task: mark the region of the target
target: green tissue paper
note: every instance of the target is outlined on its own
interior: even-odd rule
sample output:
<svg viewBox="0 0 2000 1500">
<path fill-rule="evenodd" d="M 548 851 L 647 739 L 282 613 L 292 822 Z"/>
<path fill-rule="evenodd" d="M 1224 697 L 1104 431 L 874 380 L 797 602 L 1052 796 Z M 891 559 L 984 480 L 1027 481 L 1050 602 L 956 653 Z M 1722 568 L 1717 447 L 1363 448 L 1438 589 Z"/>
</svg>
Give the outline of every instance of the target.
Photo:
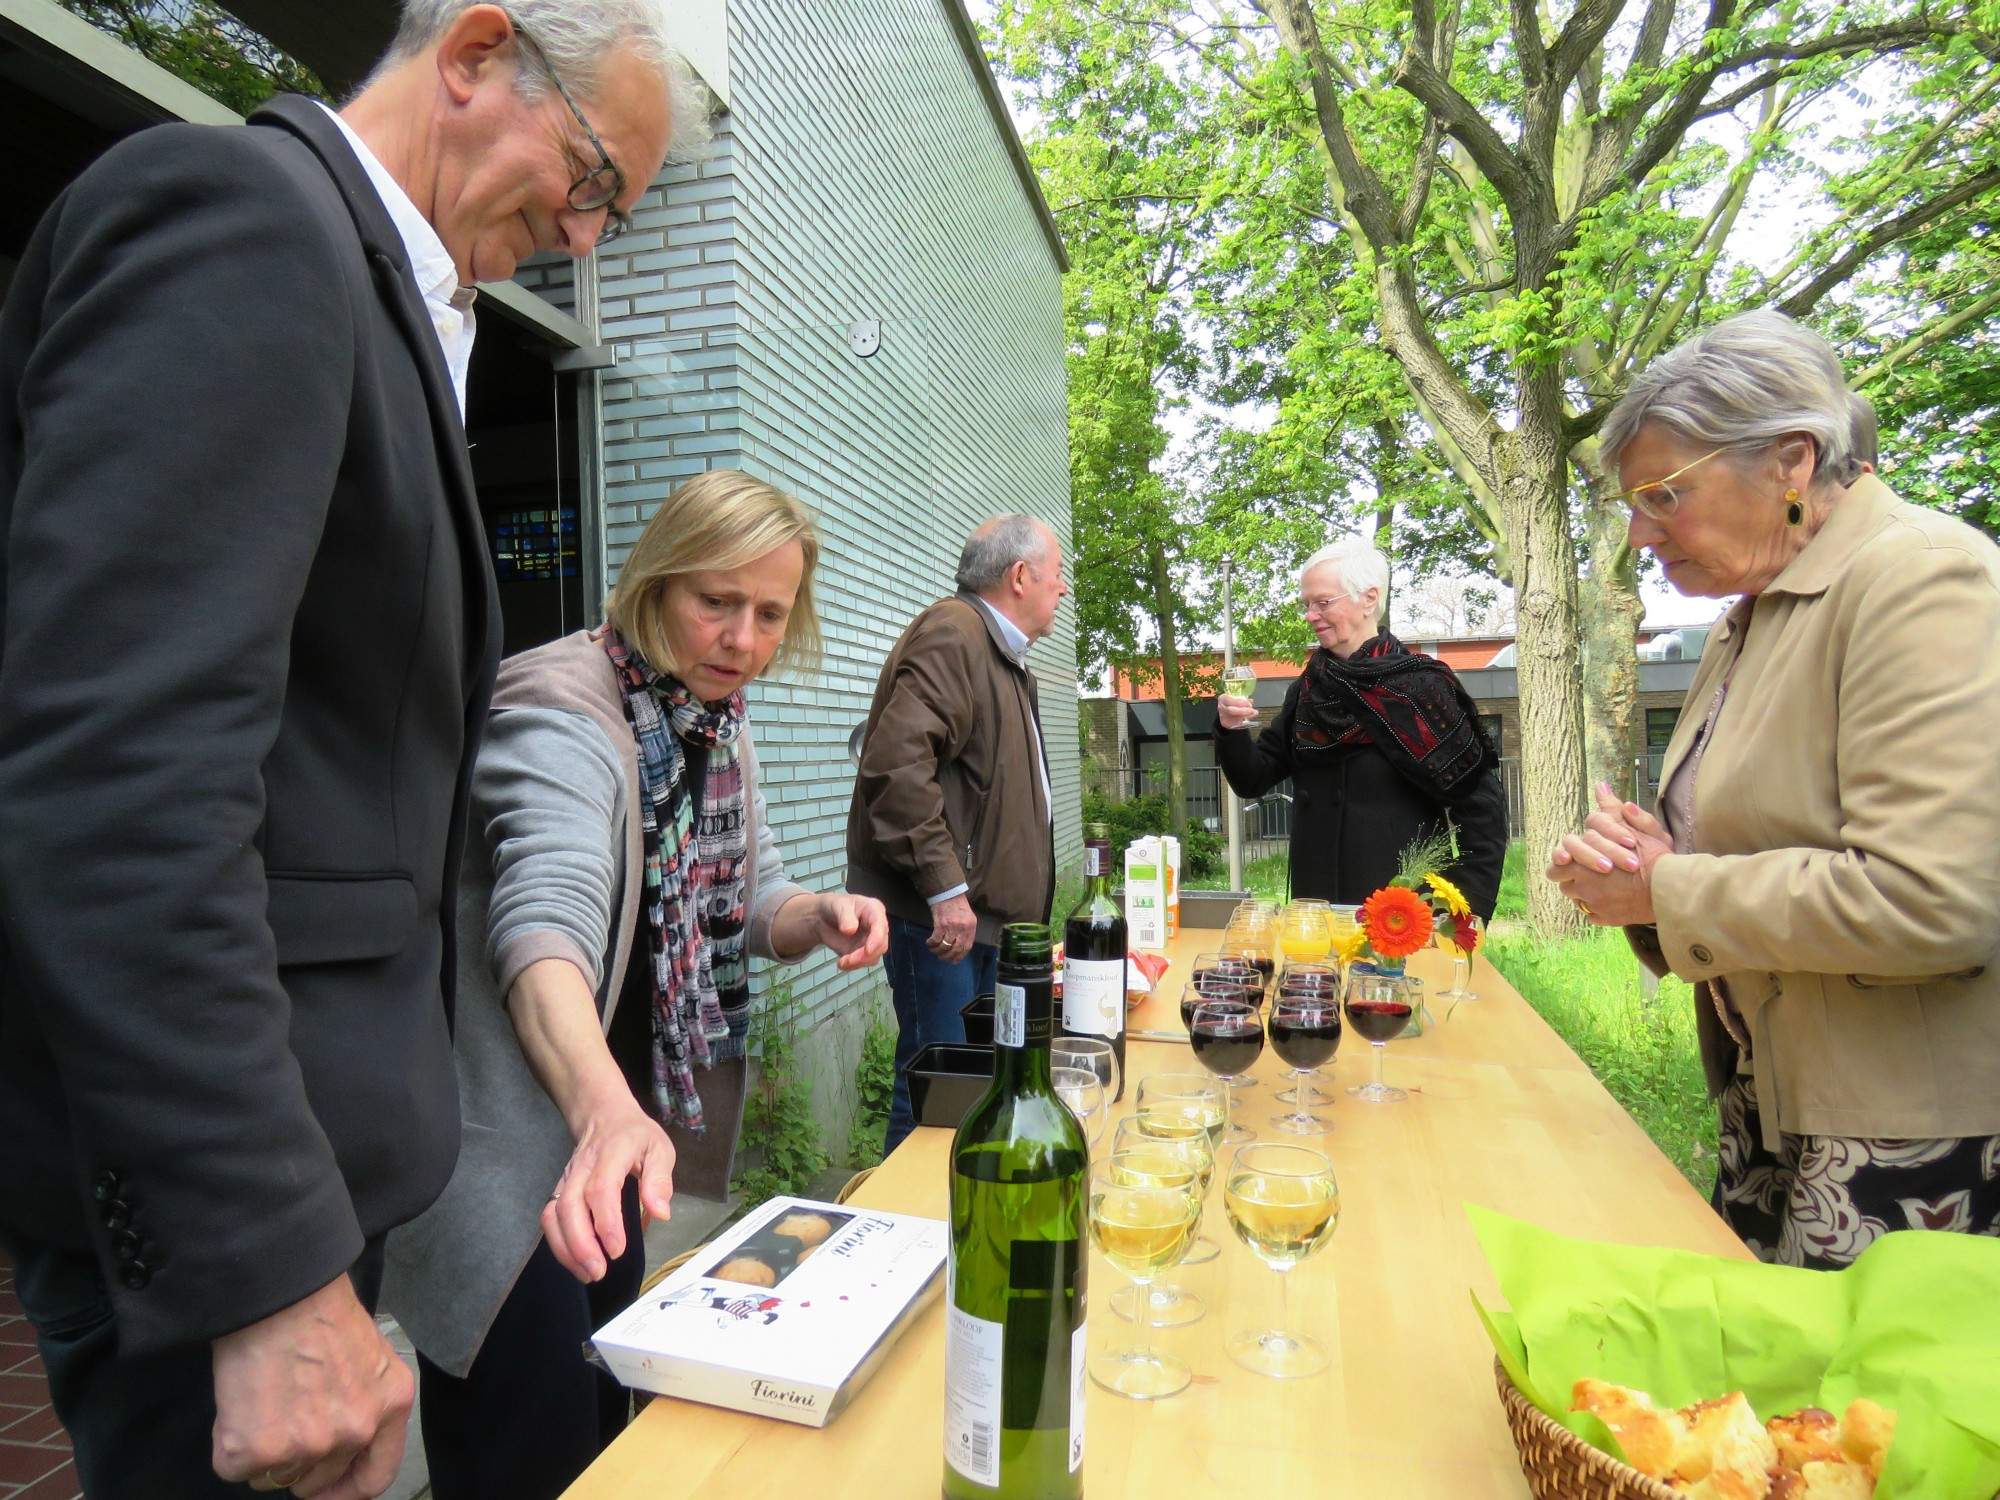
<svg viewBox="0 0 2000 1500">
<path fill-rule="evenodd" d="M 1511 1310 L 1477 1309 L 1510 1376 L 1537 1408 L 1596 1447 L 1622 1459 L 1615 1441 L 1596 1418 L 1568 1411 L 1574 1381 L 1592 1376 L 1645 1392 L 1660 1407 L 1676 1407 L 1742 1390 L 1761 1420 L 1814 1405 L 1840 1415 L 1857 1395 L 1896 1410 L 1899 1425 L 1876 1491 L 1881 1500 L 1991 1500 L 2000 1489 L 2000 1239 L 1949 1233 L 1904 1231 L 1885 1235 L 1842 1272 L 1811 1271 L 1670 1250 L 1626 1247 L 1572 1239 L 1469 1204 L 1467 1212 Z"/>
</svg>

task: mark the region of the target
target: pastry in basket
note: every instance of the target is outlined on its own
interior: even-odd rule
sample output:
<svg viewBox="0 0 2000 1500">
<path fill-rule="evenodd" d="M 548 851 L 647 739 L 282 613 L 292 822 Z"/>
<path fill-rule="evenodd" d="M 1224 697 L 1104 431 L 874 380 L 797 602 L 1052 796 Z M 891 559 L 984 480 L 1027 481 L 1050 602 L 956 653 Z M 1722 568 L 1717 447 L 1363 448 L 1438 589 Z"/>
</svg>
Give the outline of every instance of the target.
<svg viewBox="0 0 2000 1500">
<path fill-rule="evenodd" d="M 1849 1405 L 1841 1426 L 1841 1446 L 1847 1458 L 1866 1467 L 1872 1479 L 1878 1479 L 1896 1428 L 1897 1413 L 1859 1396 Z"/>
<path fill-rule="evenodd" d="M 1656 1408 L 1646 1393 L 1588 1377 L 1573 1387 L 1571 1409 L 1596 1414 L 1619 1440 L 1630 1466 L 1697 1500 L 1870 1500 L 1896 1426 L 1896 1413 L 1862 1397 L 1854 1400 L 1843 1421 L 1811 1406 L 1760 1425 L 1742 1392 L 1699 1402 L 1677 1411 Z"/>
<path fill-rule="evenodd" d="M 1576 1381 L 1572 1395 L 1572 1410 L 1589 1412 L 1599 1417 L 1617 1438 L 1631 1466 L 1652 1477 L 1664 1477 L 1672 1472 L 1673 1460 L 1688 1429 L 1679 1411 L 1656 1409 L 1647 1394 L 1607 1382 L 1587 1378 Z"/>
</svg>

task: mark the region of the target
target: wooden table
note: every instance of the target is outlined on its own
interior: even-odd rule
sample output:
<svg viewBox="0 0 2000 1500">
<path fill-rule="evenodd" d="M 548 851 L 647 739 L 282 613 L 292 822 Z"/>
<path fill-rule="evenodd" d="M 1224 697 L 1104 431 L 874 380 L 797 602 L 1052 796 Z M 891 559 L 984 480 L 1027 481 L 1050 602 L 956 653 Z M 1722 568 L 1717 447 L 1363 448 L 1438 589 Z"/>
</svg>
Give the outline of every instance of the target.
<svg viewBox="0 0 2000 1500">
<path fill-rule="evenodd" d="M 1091 1387 L 1086 1426 L 1086 1494 L 1093 1500 L 1191 1500 L 1195 1497 L 1319 1500 L 1331 1496 L 1412 1500 L 1527 1495 L 1493 1385 L 1491 1347 L 1472 1312 L 1468 1290 L 1493 1304 L 1499 1296 L 1463 1212 L 1473 1202 L 1581 1237 L 1745 1256 L 1744 1248 L 1589 1072 L 1482 957 L 1473 981 L 1480 996 L 1423 1036 L 1389 1044 L 1387 1080 L 1413 1092 L 1405 1104 L 1364 1106 L 1339 1092 L 1335 1133 L 1318 1139 L 1334 1160 L 1343 1193 L 1341 1225 L 1327 1249 L 1291 1273 L 1294 1319 L 1328 1344 L 1334 1363 L 1319 1377 L 1281 1382 L 1249 1374 L 1221 1353 L 1223 1336 L 1275 1312 L 1275 1276 L 1233 1238 L 1213 1190 L 1203 1227 L 1223 1248 L 1219 1260 L 1169 1274 L 1209 1303 L 1202 1322 L 1156 1333 L 1159 1345 L 1193 1365 L 1196 1384 L 1169 1401 L 1136 1403 Z M 851 1407 L 824 1430 L 659 1398 L 567 1493 L 571 1500 L 743 1500 L 747 1497 L 810 1496 L 814 1500 L 930 1500 L 940 1492 L 944 1316 L 938 1303 L 912 1328 Z M 866 1206 L 945 1217 L 949 1132 L 920 1128 L 867 1182 L 854 1200 Z M 1133 1011 L 1134 1029 L 1182 1032 L 1177 1003 L 1188 960 L 1216 936 L 1196 931 L 1180 937 L 1158 999 Z M 1106 1306 L 1122 1277 L 1092 1252 L 1090 1331 L 1092 1350 L 1129 1341 L 1132 1329 Z M 1287 1139 L 1265 1128 L 1283 1069 L 1267 1051 L 1237 1116 L 1263 1138 Z M 1181 1042 L 1133 1040 L 1128 1047 L 1129 1076 L 1199 1069 Z M 1336 1065 L 1342 1087 L 1366 1078 L 1366 1048 L 1347 1036 Z M 1450 964 L 1434 949 L 1412 960 L 1411 971 L 1441 990 Z"/>
</svg>

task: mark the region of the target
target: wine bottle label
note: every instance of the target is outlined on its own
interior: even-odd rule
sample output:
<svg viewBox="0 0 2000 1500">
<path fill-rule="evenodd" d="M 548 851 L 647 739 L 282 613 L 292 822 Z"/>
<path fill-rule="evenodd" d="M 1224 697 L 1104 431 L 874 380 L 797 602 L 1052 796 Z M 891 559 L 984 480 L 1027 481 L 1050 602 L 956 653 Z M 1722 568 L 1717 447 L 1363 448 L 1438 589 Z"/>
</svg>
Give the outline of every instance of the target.
<svg viewBox="0 0 2000 1500">
<path fill-rule="evenodd" d="M 1126 965 L 1124 959 L 1094 960 L 1066 958 L 1064 964 L 1063 1027 L 1068 1032 L 1115 1037 L 1122 1031 L 1126 982 Z"/>
<path fill-rule="evenodd" d="M 1000 1479 L 999 1433 L 1001 1420 L 1003 1324 L 974 1317 L 955 1305 L 947 1307 L 946 1349 L 945 1448 L 947 1462 L 964 1477 L 988 1487 L 997 1487 Z M 1080 1421 L 1072 1417 L 1073 1432 L 1080 1432 Z M 1072 1448 L 1081 1446 L 1073 1436 Z"/>
<path fill-rule="evenodd" d="M 1026 1045 L 1026 990 L 1021 986 L 997 982 L 995 992 L 995 1041 L 998 1046 L 1020 1049 Z"/>
<path fill-rule="evenodd" d="M 1083 1459 L 1087 1374 L 1086 1325 L 1080 1320 L 1071 1337 L 1071 1383 L 1069 1469 L 1073 1474 L 1079 1470 Z"/>
<path fill-rule="evenodd" d="M 1109 842 L 1092 840 L 1085 843 L 1083 872 L 1086 878 L 1093 879 L 1108 875 L 1111 867 Z"/>
</svg>

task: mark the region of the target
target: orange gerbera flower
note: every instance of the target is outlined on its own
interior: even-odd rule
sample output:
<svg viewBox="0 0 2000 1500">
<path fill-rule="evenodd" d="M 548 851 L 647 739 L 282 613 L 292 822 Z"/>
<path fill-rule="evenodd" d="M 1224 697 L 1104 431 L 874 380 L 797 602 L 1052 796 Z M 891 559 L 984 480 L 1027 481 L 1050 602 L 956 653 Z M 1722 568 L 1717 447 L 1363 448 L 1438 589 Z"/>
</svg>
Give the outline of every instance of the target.
<svg viewBox="0 0 2000 1500">
<path fill-rule="evenodd" d="M 1368 932 L 1370 946 L 1378 956 L 1390 959 L 1402 959 L 1423 948 L 1430 939 L 1434 922 L 1429 906 L 1417 893 L 1402 887 L 1392 886 L 1375 891 L 1360 908 L 1359 919 Z"/>
</svg>

